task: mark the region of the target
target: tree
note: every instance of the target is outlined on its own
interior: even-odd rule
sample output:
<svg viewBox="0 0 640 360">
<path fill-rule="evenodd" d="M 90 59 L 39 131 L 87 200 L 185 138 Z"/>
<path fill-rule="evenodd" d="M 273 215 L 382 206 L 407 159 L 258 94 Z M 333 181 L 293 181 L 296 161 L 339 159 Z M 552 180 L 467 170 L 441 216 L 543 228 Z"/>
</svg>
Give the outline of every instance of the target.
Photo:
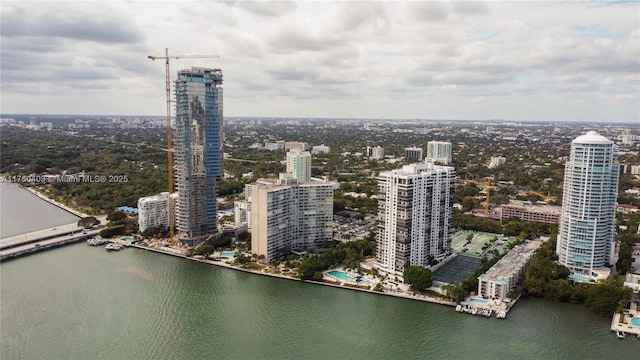
<svg viewBox="0 0 640 360">
<path fill-rule="evenodd" d="M 110 213 L 109 213 L 107 217 L 107 219 L 108 221 L 117 222 L 125 220 L 127 217 L 126 213 L 122 211 L 114 211 Z"/>
<path fill-rule="evenodd" d="M 450 284 L 448 284 L 443 286 L 443 290 L 445 291 L 445 296 L 446 296 L 452 299 L 457 302 L 461 301 L 465 298 L 467 294 L 465 290 L 462 286 L 458 285 Z"/>
<path fill-rule="evenodd" d="M 596 314 L 609 317 L 609 316 L 613 315 L 622 301 L 627 302 L 631 294 L 630 288 L 624 287 L 620 287 L 618 283 L 619 282 L 623 281 L 624 277 L 615 276 L 595 285 L 588 289 L 585 304 L 589 310 Z"/>
<path fill-rule="evenodd" d="M 409 266 L 403 274 L 404 282 L 410 284 L 416 290 L 420 291 L 424 291 L 430 287 L 433 283 L 431 271 L 430 270 L 420 266 Z"/>
<path fill-rule="evenodd" d="M 85 217 L 79 220 L 77 225 L 86 229 L 88 229 L 92 228 L 92 227 L 100 224 L 100 222 L 97 218 L 93 216 L 88 216 L 90 217 Z"/>
</svg>

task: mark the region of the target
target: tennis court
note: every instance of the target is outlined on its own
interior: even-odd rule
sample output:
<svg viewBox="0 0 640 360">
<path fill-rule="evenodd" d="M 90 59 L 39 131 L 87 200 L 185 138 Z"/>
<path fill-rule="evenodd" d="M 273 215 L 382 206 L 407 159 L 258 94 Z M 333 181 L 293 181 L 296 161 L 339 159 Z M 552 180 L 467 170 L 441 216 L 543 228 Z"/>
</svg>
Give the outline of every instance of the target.
<svg viewBox="0 0 640 360">
<path fill-rule="evenodd" d="M 466 279 L 482 266 L 481 259 L 462 255 L 458 255 L 449 262 L 436 270 L 432 275 L 433 280 L 452 284 L 459 284 Z"/>
</svg>

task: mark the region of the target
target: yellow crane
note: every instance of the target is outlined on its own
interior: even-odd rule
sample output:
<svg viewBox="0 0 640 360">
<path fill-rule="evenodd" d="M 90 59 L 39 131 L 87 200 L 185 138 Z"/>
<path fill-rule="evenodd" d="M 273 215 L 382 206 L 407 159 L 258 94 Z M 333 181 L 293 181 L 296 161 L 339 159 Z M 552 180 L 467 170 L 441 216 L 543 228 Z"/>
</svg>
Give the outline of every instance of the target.
<svg viewBox="0 0 640 360">
<path fill-rule="evenodd" d="M 474 180 L 465 180 L 468 182 L 476 184 L 485 188 L 486 192 L 485 212 L 488 213 L 490 209 L 490 193 L 491 189 L 497 189 L 497 187 L 492 185 L 491 183 L 491 179 L 489 178 L 487 182 L 483 182 Z"/>
<path fill-rule="evenodd" d="M 556 198 L 550 195 L 550 193 L 549 191 L 546 195 L 542 193 L 534 191 L 530 191 L 530 193 L 538 196 L 543 198 L 544 199 L 547 206 L 549 206 L 550 202 L 556 202 Z"/>
<path fill-rule="evenodd" d="M 165 82 L 166 98 L 167 130 L 167 135 L 168 171 L 169 199 L 169 219 L 170 241 L 172 245 L 174 242 L 174 224 L 173 203 L 173 199 L 171 195 L 173 192 L 173 180 L 172 139 L 171 108 L 171 92 L 170 69 L 170 59 L 179 60 L 177 59 L 206 58 L 220 58 L 216 55 L 169 55 L 169 49 L 165 48 L 164 56 L 159 56 L 149 55 L 148 58 L 153 61 L 160 59 L 165 59 Z"/>
</svg>

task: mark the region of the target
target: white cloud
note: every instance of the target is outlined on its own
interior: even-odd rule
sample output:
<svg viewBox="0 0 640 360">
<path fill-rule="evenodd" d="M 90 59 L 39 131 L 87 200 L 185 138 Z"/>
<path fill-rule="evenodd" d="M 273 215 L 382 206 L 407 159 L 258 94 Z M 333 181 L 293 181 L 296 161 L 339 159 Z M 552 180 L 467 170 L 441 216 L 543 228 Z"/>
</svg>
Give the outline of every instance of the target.
<svg viewBox="0 0 640 360">
<path fill-rule="evenodd" d="M 221 59 L 185 59 L 171 62 L 172 72 L 192 65 L 222 68 L 224 77 L 226 115 L 336 117 L 485 118 L 604 121 L 608 112 L 617 116 L 609 120 L 640 121 L 640 24 L 638 3 L 548 2 L 219 2 L 129 2 L 45 3 L 4 1 L 0 3 L 2 107 L 4 113 L 116 113 L 161 114 L 164 109 L 163 65 L 147 60 L 149 54 L 159 55 L 167 46 L 172 53 L 219 54 Z"/>
</svg>

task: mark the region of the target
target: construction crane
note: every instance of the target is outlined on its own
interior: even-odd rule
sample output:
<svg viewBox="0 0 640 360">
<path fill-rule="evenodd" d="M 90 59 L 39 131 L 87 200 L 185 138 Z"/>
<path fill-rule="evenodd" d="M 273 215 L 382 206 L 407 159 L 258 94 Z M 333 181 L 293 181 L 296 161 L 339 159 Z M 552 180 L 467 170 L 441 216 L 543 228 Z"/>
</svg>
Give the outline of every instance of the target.
<svg viewBox="0 0 640 360">
<path fill-rule="evenodd" d="M 172 153 L 173 149 L 172 144 L 171 104 L 171 92 L 170 69 L 170 59 L 178 60 L 179 59 L 204 58 L 220 58 L 216 55 L 181 55 L 169 56 L 169 48 L 165 48 L 164 56 L 159 56 L 149 55 L 148 58 L 153 61 L 160 59 L 165 59 L 165 80 L 166 100 L 167 134 L 168 171 L 169 199 L 169 219 L 170 241 L 171 245 L 175 243 L 174 236 L 175 232 L 174 227 L 174 215 L 173 198 L 171 195 L 173 192 L 173 166 Z"/>
<path fill-rule="evenodd" d="M 486 192 L 485 213 L 489 213 L 490 207 L 490 193 L 491 189 L 497 189 L 497 187 L 492 185 L 491 183 L 491 179 L 489 178 L 487 182 L 482 182 L 474 180 L 465 180 L 468 182 L 476 184 L 485 188 Z"/>
<path fill-rule="evenodd" d="M 530 193 L 538 196 L 543 198 L 544 199 L 547 206 L 549 206 L 550 202 L 556 202 L 556 198 L 550 195 L 550 193 L 549 191 L 546 195 L 539 192 L 534 191 L 530 191 Z"/>
</svg>

